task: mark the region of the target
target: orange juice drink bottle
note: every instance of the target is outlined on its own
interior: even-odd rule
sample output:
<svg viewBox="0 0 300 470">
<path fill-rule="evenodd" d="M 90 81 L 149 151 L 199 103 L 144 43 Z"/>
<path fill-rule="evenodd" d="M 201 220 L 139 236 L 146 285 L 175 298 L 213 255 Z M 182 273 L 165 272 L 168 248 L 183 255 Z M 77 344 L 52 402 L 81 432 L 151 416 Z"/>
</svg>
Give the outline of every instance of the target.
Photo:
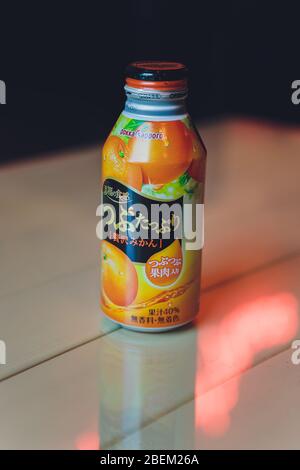
<svg viewBox="0 0 300 470">
<path fill-rule="evenodd" d="M 104 145 L 102 155 L 101 198 L 101 265 L 101 310 L 112 320 L 131 329 L 149 331 L 162 331 L 176 328 L 193 320 L 198 313 L 199 305 L 203 220 L 200 210 L 203 206 L 206 151 L 186 109 L 187 83 L 187 68 L 180 63 L 166 62 L 134 62 L 127 67 L 125 91 L 127 96 L 125 107 Z"/>
</svg>

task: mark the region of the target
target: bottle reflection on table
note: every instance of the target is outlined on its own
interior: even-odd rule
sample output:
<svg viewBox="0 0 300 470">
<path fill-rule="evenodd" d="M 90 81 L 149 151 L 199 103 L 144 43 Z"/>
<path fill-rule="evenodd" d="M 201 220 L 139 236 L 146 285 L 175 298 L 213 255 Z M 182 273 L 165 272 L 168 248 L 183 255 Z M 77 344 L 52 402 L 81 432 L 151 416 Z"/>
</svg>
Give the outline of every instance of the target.
<svg viewBox="0 0 300 470">
<path fill-rule="evenodd" d="M 197 331 L 192 327 L 187 327 L 167 333 L 154 334 L 138 333 L 122 329 L 103 338 L 100 356 L 100 432 L 102 448 L 109 448 L 122 438 L 135 432 L 135 449 L 164 448 L 171 449 L 193 442 L 194 425 L 195 419 L 193 412 L 190 418 L 190 431 L 183 436 L 180 422 L 175 418 L 170 420 L 166 426 L 161 426 L 159 431 L 153 438 L 155 442 L 143 442 L 143 434 L 137 432 L 139 429 L 175 409 L 183 403 L 192 399 L 194 395 L 195 383 L 196 349 Z"/>
</svg>

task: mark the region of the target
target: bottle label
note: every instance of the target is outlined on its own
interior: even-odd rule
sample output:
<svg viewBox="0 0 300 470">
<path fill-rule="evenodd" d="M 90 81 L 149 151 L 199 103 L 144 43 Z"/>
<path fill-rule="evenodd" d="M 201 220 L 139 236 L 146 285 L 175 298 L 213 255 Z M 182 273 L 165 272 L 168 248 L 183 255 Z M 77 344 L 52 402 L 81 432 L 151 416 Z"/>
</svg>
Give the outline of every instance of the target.
<svg viewBox="0 0 300 470">
<path fill-rule="evenodd" d="M 198 308 L 201 259 L 201 246 L 196 249 L 188 249 L 187 235 L 197 223 L 192 217 L 186 218 L 184 212 L 186 206 L 190 206 L 192 216 L 194 206 L 203 204 L 203 198 L 206 152 L 198 135 L 188 118 L 178 121 L 155 122 L 132 119 L 122 114 L 113 129 L 104 146 L 102 160 L 101 281 L 101 307 L 106 314 L 117 322 L 137 328 L 167 328 L 188 322 L 197 314 Z M 190 222 L 191 226 L 187 232 L 185 225 Z M 196 235 L 202 231 L 198 224 Z"/>
</svg>

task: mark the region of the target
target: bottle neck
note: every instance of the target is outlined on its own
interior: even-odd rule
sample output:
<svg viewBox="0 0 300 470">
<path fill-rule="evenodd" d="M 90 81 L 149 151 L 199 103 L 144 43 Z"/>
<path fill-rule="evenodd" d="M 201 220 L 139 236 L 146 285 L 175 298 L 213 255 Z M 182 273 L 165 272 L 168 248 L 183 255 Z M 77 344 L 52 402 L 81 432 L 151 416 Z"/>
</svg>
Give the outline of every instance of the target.
<svg viewBox="0 0 300 470">
<path fill-rule="evenodd" d="M 164 91 L 149 89 L 133 88 L 125 84 L 126 100 L 124 114 L 132 118 L 148 120 L 176 120 L 184 118 L 187 114 L 186 103 L 187 89 L 183 89 L 174 91 Z"/>
</svg>

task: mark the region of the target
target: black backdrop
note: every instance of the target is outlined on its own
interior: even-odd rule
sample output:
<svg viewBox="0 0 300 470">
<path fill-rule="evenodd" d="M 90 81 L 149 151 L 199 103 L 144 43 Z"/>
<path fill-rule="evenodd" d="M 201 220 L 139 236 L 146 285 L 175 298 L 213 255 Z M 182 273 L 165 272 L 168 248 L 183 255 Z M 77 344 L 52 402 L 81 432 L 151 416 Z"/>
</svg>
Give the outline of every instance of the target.
<svg viewBox="0 0 300 470">
<path fill-rule="evenodd" d="M 0 105 L 0 160 L 4 161 L 54 150 L 101 141 L 112 125 L 122 107 L 123 99 L 123 71 L 129 61 L 141 59 L 158 59 L 184 61 L 190 69 L 190 110 L 194 117 L 202 120 L 215 119 L 225 116 L 245 116 L 293 124 L 299 123 L 300 108 L 291 103 L 291 81 L 300 78 L 299 48 L 300 10 L 299 2 L 274 2 L 248 0 L 224 1 L 183 0 L 179 2 L 169 0 L 100 1 L 93 3 L 49 2 L 9 4 L 10 8 L 1 5 L 1 37 L 0 78 L 7 84 L 7 105 Z"/>
</svg>

